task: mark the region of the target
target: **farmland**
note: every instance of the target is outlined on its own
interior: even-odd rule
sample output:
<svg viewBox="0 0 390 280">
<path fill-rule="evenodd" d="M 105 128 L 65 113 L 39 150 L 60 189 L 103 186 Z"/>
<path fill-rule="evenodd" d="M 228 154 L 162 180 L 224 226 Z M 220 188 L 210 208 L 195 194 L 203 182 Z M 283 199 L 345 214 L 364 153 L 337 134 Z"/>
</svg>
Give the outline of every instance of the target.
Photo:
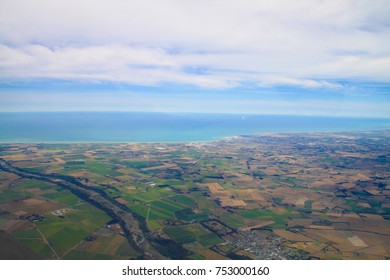
<svg viewBox="0 0 390 280">
<path fill-rule="evenodd" d="M 385 131 L 365 132 L 301 134 L 273 134 L 236 137 L 213 142 L 191 143 L 41 144 L 0 144 L 0 238 L 15 241 L 15 258 L 25 252 L 43 259 L 138 259 L 142 258 L 211 259 L 389 259 L 390 252 L 390 131 Z"/>
</svg>

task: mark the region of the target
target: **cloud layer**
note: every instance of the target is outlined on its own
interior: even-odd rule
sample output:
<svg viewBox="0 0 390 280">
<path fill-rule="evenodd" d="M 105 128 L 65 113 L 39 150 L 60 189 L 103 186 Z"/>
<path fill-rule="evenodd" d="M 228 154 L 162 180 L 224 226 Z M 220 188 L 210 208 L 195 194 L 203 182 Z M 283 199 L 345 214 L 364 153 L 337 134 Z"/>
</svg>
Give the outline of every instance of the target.
<svg viewBox="0 0 390 280">
<path fill-rule="evenodd" d="M 0 6 L 0 78 L 3 82 L 30 79 L 57 79 L 93 82 L 105 81 L 139 85 L 157 85 L 166 83 L 183 84 L 206 88 L 236 88 L 246 85 L 266 87 L 284 85 L 308 88 L 337 88 L 341 86 L 340 81 L 361 81 L 390 82 L 390 6 L 386 0 L 368 1 L 261 1 L 255 0 L 231 1 L 223 0 L 207 1 L 203 0 L 191 1 L 168 0 L 164 1 L 80 0 L 76 1 L 44 0 L 37 1 L 25 0 L 2 0 Z"/>
</svg>

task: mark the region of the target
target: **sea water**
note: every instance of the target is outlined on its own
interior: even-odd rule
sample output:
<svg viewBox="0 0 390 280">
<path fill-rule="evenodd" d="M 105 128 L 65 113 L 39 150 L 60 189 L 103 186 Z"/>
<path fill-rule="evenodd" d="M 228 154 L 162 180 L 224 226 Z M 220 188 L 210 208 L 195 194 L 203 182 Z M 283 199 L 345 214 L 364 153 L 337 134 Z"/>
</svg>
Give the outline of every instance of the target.
<svg viewBox="0 0 390 280">
<path fill-rule="evenodd" d="M 338 117 L 255 115 L 235 114 L 208 114 L 186 113 L 151 113 L 129 112 L 58 112 L 54 113 L 0 113 L 0 143 L 34 143 L 41 142 L 45 143 L 94 142 L 188 142 L 217 140 L 226 137 L 264 133 L 320 132 L 341 132 L 390 129 L 390 119 Z"/>
</svg>

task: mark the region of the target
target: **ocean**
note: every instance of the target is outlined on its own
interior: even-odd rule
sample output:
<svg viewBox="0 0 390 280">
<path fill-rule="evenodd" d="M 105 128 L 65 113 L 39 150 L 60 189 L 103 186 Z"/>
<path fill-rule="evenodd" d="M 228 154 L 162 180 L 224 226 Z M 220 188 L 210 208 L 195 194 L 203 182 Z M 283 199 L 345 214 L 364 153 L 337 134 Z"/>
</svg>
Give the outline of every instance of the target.
<svg viewBox="0 0 390 280">
<path fill-rule="evenodd" d="M 306 116 L 290 116 L 227 114 L 168 113 L 112 112 L 58 112 L 54 113 L 0 113 L 0 143 L 63 143 L 86 142 L 184 142 L 211 141 L 234 136 L 267 133 L 333 132 L 343 132 L 390 129 L 390 119 Z"/>
</svg>

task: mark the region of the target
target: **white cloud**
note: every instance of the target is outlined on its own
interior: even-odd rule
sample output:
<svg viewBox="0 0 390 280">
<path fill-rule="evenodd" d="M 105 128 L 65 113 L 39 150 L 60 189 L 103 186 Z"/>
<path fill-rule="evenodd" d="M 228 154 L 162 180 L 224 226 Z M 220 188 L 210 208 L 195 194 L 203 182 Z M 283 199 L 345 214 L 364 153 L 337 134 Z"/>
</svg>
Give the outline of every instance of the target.
<svg viewBox="0 0 390 280">
<path fill-rule="evenodd" d="M 1 0 L 0 10 L 0 79 L 7 80 L 34 78 L 50 78 L 95 81 L 109 81 L 151 85 L 168 82 L 192 85 L 209 88 L 237 87 L 244 83 L 258 84 L 262 86 L 285 85 L 304 87 L 338 87 L 334 80 L 360 79 L 364 81 L 390 82 L 390 6 L 387 1 L 267 1 L 248 0 L 238 1 L 216 0 L 179 1 L 175 0 L 157 1 L 85 0 L 71 1 L 49 0 L 45 1 L 19 0 Z"/>
</svg>

